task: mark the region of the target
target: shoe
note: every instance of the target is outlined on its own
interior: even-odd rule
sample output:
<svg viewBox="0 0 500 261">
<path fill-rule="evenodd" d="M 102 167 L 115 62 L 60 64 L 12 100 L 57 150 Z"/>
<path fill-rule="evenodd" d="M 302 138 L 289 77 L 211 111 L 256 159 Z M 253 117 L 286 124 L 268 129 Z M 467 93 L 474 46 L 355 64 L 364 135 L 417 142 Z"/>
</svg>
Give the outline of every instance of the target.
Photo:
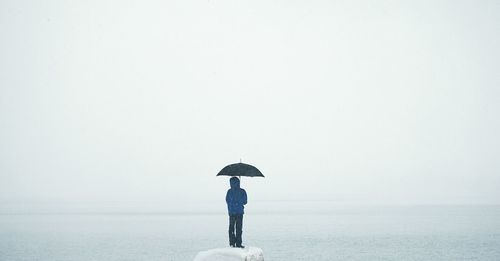
<svg viewBox="0 0 500 261">
<path fill-rule="evenodd" d="M 230 244 L 230 247 L 235 247 L 235 244 Z"/>
<path fill-rule="evenodd" d="M 241 245 L 236 245 L 237 248 L 245 248 L 245 246 Z"/>
</svg>

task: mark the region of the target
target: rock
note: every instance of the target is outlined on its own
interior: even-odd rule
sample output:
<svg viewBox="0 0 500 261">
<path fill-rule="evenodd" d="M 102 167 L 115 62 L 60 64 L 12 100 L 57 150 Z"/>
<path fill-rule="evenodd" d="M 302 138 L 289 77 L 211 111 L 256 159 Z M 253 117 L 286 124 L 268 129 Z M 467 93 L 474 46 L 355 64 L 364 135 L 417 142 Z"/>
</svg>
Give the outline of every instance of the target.
<svg viewBox="0 0 500 261">
<path fill-rule="evenodd" d="M 193 261 L 264 261 L 264 258 L 262 249 L 255 247 L 235 248 L 227 247 L 225 248 L 220 248 L 203 251 L 199 252 Z"/>
</svg>

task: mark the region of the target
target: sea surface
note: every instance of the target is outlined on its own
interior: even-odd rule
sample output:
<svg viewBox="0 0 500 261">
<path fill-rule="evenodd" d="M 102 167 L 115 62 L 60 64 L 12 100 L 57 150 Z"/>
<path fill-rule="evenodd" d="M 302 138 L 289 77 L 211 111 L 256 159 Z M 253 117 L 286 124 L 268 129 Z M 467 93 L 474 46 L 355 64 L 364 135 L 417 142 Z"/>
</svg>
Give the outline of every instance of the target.
<svg viewBox="0 0 500 261">
<path fill-rule="evenodd" d="M 262 247 L 266 260 L 428 260 L 500 260 L 500 206 L 425 205 L 411 206 L 353 206 L 333 205 L 328 202 L 296 203 L 267 202 L 267 208 L 274 209 L 273 204 L 281 206 L 290 204 L 290 211 L 285 207 L 275 211 L 262 209 L 254 212 L 248 210 L 244 217 L 244 245 Z M 227 246 L 227 216 L 222 212 L 98 212 L 76 213 L 0 213 L 0 260 L 192 260 L 198 251 Z M 299 203 L 304 207 L 292 207 Z"/>
</svg>

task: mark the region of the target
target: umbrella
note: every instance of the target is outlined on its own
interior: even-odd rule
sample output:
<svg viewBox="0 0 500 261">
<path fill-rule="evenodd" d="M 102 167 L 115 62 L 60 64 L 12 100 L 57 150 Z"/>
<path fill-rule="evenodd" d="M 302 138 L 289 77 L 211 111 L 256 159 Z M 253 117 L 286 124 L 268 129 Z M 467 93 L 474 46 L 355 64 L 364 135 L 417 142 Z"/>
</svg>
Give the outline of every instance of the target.
<svg viewBox="0 0 500 261">
<path fill-rule="evenodd" d="M 239 163 L 231 164 L 223 168 L 216 176 L 238 176 L 257 177 L 264 177 L 264 175 L 255 167 L 251 165 L 242 163 L 241 162 Z"/>
</svg>

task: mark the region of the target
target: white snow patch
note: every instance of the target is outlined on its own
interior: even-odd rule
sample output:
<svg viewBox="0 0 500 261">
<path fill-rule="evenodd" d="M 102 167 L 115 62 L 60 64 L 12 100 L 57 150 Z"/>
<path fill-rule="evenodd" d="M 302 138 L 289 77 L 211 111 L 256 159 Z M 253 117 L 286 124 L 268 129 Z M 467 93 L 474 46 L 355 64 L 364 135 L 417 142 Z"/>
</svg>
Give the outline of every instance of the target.
<svg viewBox="0 0 500 261">
<path fill-rule="evenodd" d="M 220 248 L 203 251 L 199 252 L 193 261 L 264 261 L 264 258 L 262 249 L 255 247 L 235 248 L 227 247 L 225 248 Z"/>
</svg>

